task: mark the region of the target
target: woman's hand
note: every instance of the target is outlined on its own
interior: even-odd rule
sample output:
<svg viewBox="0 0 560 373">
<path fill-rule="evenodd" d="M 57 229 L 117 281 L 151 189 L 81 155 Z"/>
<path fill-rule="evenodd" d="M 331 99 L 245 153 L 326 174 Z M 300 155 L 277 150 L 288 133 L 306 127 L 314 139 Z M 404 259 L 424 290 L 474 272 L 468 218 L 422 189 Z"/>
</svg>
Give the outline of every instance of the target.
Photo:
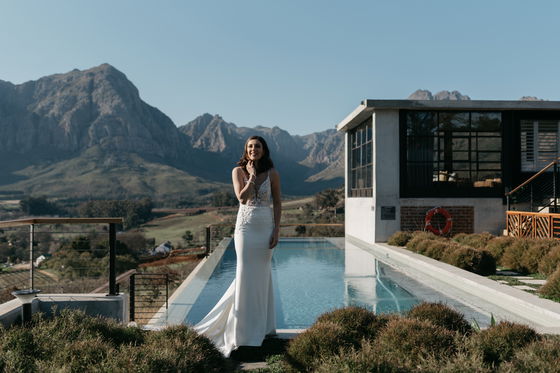
<svg viewBox="0 0 560 373">
<path fill-rule="evenodd" d="M 279 230 L 275 228 L 271 236 L 269 244 L 269 249 L 273 249 L 278 243 L 279 235 Z"/>
<path fill-rule="evenodd" d="M 248 172 L 250 177 L 255 176 L 256 178 L 256 169 L 253 161 L 248 161 L 246 167 L 247 172 Z"/>
</svg>

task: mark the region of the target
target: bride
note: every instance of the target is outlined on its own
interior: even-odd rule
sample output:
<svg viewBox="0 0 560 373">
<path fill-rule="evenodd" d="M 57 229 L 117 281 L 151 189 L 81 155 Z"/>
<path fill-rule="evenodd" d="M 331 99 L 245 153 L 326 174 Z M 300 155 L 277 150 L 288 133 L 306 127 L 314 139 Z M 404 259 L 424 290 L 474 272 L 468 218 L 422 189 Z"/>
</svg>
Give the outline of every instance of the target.
<svg viewBox="0 0 560 373">
<path fill-rule="evenodd" d="M 272 250 L 278 242 L 281 213 L 280 180 L 278 172 L 274 169 L 267 144 L 261 136 L 252 136 L 246 141 L 243 155 L 232 172 L 233 186 L 240 204 L 235 227 L 234 240 L 237 258 L 236 277 L 224 295 L 215 306 L 194 328 L 198 332 L 209 337 L 226 357 L 239 346 L 260 346 L 266 335 L 275 333 L 275 318 L 271 268 Z"/>
</svg>

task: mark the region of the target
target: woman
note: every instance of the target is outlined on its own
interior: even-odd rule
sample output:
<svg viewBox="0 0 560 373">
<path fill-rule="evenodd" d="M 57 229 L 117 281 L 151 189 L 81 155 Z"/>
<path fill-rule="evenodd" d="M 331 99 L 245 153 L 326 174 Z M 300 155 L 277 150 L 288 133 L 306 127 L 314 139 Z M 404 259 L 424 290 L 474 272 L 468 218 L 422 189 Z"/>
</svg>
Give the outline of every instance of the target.
<svg viewBox="0 0 560 373">
<path fill-rule="evenodd" d="M 235 228 L 234 241 L 237 258 L 236 277 L 222 298 L 203 320 L 195 326 L 195 330 L 211 339 L 227 358 L 233 350 L 240 346 L 260 346 L 266 335 L 275 333 L 275 319 L 271 269 L 272 250 L 278 242 L 281 213 L 280 180 L 278 172 L 274 169 L 267 144 L 261 136 L 252 136 L 246 141 L 243 155 L 232 172 L 233 186 L 240 204 Z"/>
</svg>

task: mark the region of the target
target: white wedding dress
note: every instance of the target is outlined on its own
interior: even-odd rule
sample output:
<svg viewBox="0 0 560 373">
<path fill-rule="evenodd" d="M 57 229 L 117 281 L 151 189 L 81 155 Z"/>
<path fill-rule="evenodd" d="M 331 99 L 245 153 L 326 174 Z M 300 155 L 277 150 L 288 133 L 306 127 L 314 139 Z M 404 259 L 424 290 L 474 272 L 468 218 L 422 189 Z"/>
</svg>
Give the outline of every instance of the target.
<svg viewBox="0 0 560 373">
<path fill-rule="evenodd" d="M 237 259 L 236 277 L 223 296 L 214 307 L 194 328 L 198 332 L 207 336 L 226 357 L 230 356 L 231 351 L 240 346 L 261 346 L 266 335 L 275 333 L 275 316 L 271 269 L 271 261 L 273 250 L 269 249 L 269 243 L 272 233 L 274 224 L 273 211 L 271 207 L 271 192 L 270 179 L 268 175 L 253 199 L 249 200 L 246 204 L 240 204 L 235 229 L 234 240 Z"/>
</svg>

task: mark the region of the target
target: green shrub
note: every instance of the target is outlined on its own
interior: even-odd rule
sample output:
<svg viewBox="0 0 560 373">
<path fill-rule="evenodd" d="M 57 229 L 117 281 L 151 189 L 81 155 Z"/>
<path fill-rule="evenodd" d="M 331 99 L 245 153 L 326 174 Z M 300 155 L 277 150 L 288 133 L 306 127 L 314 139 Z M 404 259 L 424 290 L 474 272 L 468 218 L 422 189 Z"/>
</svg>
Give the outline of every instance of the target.
<svg viewBox="0 0 560 373">
<path fill-rule="evenodd" d="M 191 372 L 221 372 L 228 371 L 228 364 L 225 358 L 216 348 L 208 338 L 197 333 L 190 328 L 184 325 L 172 326 L 159 331 L 148 334 L 144 348 L 135 350 L 141 351 L 140 355 L 143 365 L 150 367 L 150 371 L 168 371 Z"/>
<path fill-rule="evenodd" d="M 44 360 L 38 361 L 38 371 L 43 372 L 81 372 L 96 371 L 98 366 L 104 363 L 109 355 L 116 352 L 111 344 L 98 337 L 99 338 L 77 340 L 75 341 L 67 341 L 65 347 L 51 351 L 52 356 L 49 357 L 48 361 Z"/>
<path fill-rule="evenodd" d="M 408 242 L 412 237 L 412 232 L 397 231 L 389 238 L 387 242 L 389 245 L 398 246 L 406 246 Z"/>
<path fill-rule="evenodd" d="M 496 366 L 503 362 L 511 359 L 515 353 L 525 346 L 539 339 L 539 335 L 532 329 L 527 326 L 508 322 L 501 322 L 496 325 L 482 331 L 471 338 L 471 347 L 473 351 L 481 353 L 485 363 Z"/>
<path fill-rule="evenodd" d="M 486 276 L 494 274 L 496 270 L 496 262 L 492 255 L 487 250 L 478 250 L 468 247 L 463 246 L 458 248 L 453 251 L 447 252 L 442 260 L 457 267 L 477 274 Z"/>
<path fill-rule="evenodd" d="M 550 276 L 557 268 L 560 263 L 560 246 L 555 246 L 539 261 L 538 268 L 538 272 L 546 276 Z"/>
<path fill-rule="evenodd" d="M 499 263 L 502 266 L 521 273 L 527 273 L 527 269 L 523 266 L 522 261 L 523 255 L 529 248 L 531 243 L 530 239 L 521 238 L 517 238 L 512 244 L 506 247 Z"/>
<path fill-rule="evenodd" d="M 446 305 L 439 303 L 421 303 L 409 310 L 408 317 L 414 318 L 420 320 L 428 321 L 435 325 L 440 326 L 448 330 L 458 332 L 462 334 L 470 334 L 472 331 L 472 327 L 465 319 L 463 315 Z"/>
<path fill-rule="evenodd" d="M 560 340 L 556 339 L 545 339 L 530 344 L 517 352 L 511 361 L 505 363 L 500 366 L 500 372 L 506 373 L 523 373 L 528 372 L 551 373 L 555 373 L 559 371 L 560 367 Z"/>
<path fill-rule="evenodd" d="M 346 373 L 369 372 L 398 373 L 402 373 L 408 371 L 400 367 L 392 364 L 384 360 L 378 352 L 374 342 L 370 341 L 364 341 L 360 349 L 352 349 L 343 351 L 339 354 L 323 359 L 314 371 L 316 373 Z"/>
<path fill-rule="evenodd" d="M 2 371 L 9 372 L 20 372 L 24 373 L 31 372 L 36 370 L 35 357 L 40 354 L 40 346 L 37 345 L 34 339 L 30 329 L 24 328 L 18 326 L 4 332 L 0 340 L 0 366 L 3 368 Z"/>
<path fill-rule="evenodd" d="M 432 241 L 424 251 L 423 254 L 431 258 L 438 260 L 442 260 L 447 254 L 456 250 L 460 246 L 456 242 L 452 241 Z"/>
<path fill-rule="evenodd" d="M 342 327 L 348 338 L 355 347 L 359 346 L 362 339 L 374 339 L 380 329 L 384 327 L 388 320 L 381 318 L 379 318 L 372 312 L 362 307 L 351 306 L 338 309 L 325 313 L 318 317 L 317 323 L 331 322 Z"/>
<path fill-rule="evenodd" d="M 383 361 L 393 366 L 414 367 L 430 356 L 450 356 L 456 351 L 455 337 L 455 333 L 426 321 L 414 319 L 401 318 L 390 322 L 379 334 L 374 343 L 380 358 Z"/>
<path fill-rule="evenodd" d="M 463 245 L 477 249 L 484 249 L 490 240 L 494 238 L 494 236 L 486 231 L 482 233 L 466 234 L 462 233 L 458 234 L 453 237 L 453 240 Z"/>
<path fill-rule="evenodd" d="M 501 263 L 501 259 L 504 252 L 506 248 L 515 242 L 516 238 L 508 236 L 498 236 L 500 237 L 495 237 L 488 242 L 486 246 L 486 250 L 488 250 L 496 260 L 498 264 Z"/>
<path fill-rule="evenodd" d="M 484 364 L 483 360 L 480 354 L 475 354 L 461 351 L 447 358 L 439 356 L 430 356 L 423 362 L 417 371 L 421 372 L 440 373 L 491 373 L 495 370 Z"/>
<path fill-rule="evenodd" d="M 521 266 L 529 273 L 534 273 L 538 272 L 539 262 L 550 252 L 552 248 L 558 246 L 558 242 L 554 239 L 537 239 L 539 240 L 534 240 L 529 243 L 529 248 L 522 254 L 521 261 Z"/>
<path fill-rule="evenodd" d="M 406 246 L 407 249 L 417 252 L 418 250 L 417 246 L 422 242 L 425 241 L 441 240 L 445 240 L 444 238 L 437 236 L 434 234 L 430 232 L 416 231 L 417 232 L 413 232 L 412 237 L 408 242 Z"/>
<path fill-rule="evenodd" d="M 327 359 L 339 353 L 340 349 L 352 345 L 352 341 L 342 326 L 332 322 L 324 322 L 320 323 L 316 323 L 292 340 L 289 344 L 286 353 L 286 361 L 290 370 L 304 372 L 309 371 L 313 371 L 322 359 Z"/>
<path fill-rule="evenodd" d="M 548 298 L 560 300 L 560 264 L 555 272 L 548 277 L 546 283 L 539 289 L 539 293 Z"/>
</svg>

